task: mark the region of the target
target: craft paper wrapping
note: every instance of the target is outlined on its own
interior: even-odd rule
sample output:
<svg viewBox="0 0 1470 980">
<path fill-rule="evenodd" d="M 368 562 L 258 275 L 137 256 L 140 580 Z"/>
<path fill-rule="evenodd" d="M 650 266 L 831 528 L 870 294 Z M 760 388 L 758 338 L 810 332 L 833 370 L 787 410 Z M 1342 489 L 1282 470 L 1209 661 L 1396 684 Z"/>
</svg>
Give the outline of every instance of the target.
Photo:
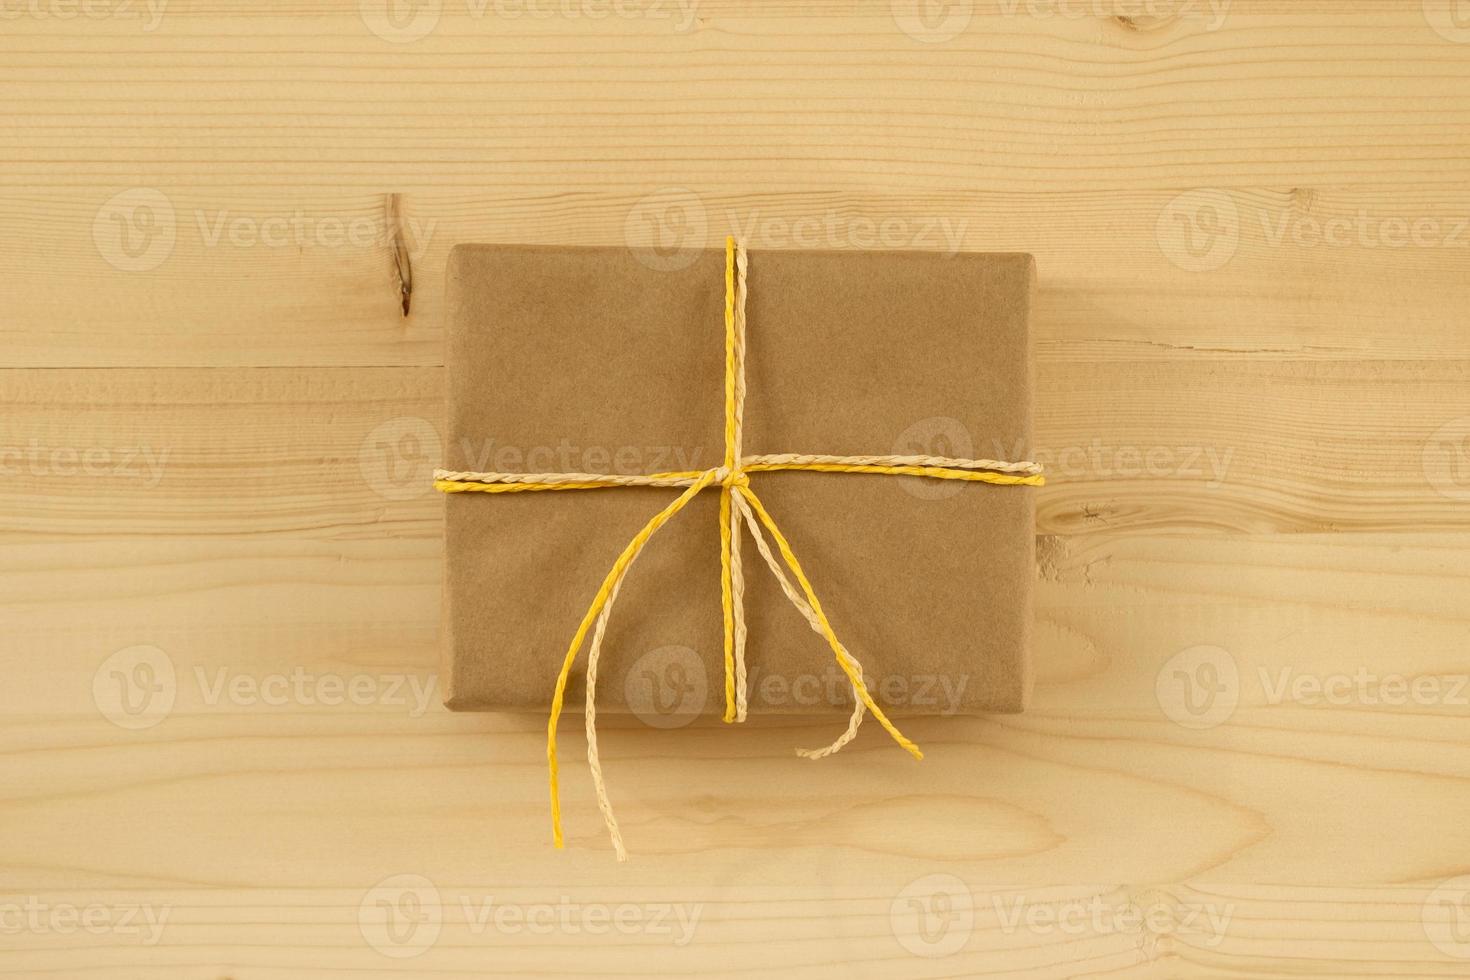
<svg viewBox="0 0 1470 980">
<path fill-rule="evenodd" d="M 460 245 L 451 253 L 448 277 L 446 469 L 481 471 L 646 473 L 719 467 L 723 457 L 724 257 L 719 249 L 650 256 L 621 248 Z M 751 250 L 749 265 L 744 453 L 909 454 L 1026 459 L 1031 443 L 1031 383 L 1028 328 L 1035 268 L 1028 254 Z M 1028 698 L 1035 489 L 871 474 L 754 472 L 750 480 L 796 551 L 845 646 L 862 665 L 874 699 L 897 715 L 1020 711 Z M 446 670 L 449 707 L 461 710 L 546 710 L 570 638 L 614 558 L 647 520 L 681 492 L 670 488 L 620 487 L 578 491 L 446 495 Z M 720 713 L 724 703 L 717 488 L 701 494 L 653 539 L 629 573 L 607 631 L 597 693 L 601 712 L 634 711 L 647 720 Z M 743 540 L 751 713 L 847 714 L 853 696 L 826 646 L 784 597 L 746 533 Z M 580 704 L 580 659 L 570 701 Z"/>
</svg>

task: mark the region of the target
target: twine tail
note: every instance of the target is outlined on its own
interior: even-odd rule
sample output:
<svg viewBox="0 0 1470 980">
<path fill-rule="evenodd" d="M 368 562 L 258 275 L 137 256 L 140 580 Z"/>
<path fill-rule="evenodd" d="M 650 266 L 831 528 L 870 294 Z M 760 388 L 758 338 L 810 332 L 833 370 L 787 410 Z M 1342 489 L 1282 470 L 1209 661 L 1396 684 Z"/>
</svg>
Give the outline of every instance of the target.
<svg viewBox="0 0 1470 980">
<path fill-rule="evenodd" d="M 745 649 L 747 634 L 744 612 L 744 585 L 740 543 L 741 517 L 739 509 L 732 506 L 733 490 L 727 486 L 720 489 L 721 589 L 722 595 L 725 710 L 722 719 L 726 723 L 745 722 L 747 709 Z"/>
<path fill-rule="evenodd" d="M 732 495 L 729 487 L 722 487 L 719 496 L 719 522 L 721 557 L 721 592 L 723 627 L 723 650 L 725 707 L 722 719 L 726 724 L 736 720 L 734 654 L 734 635 L 735 629 L 733 563 L 733 527 L 731 499 Z"/>
<path fill-rule="evenodd" d="M 633 564 L 631 559 L 623 574 L 614 585 L 598 617 L 589 648 L 586 681 L 584 721 L 589 767 L 597 803 L 610 837 L 618 861 L 622 862 L 628 859 L 622 836 L 608 794 L 602 770 L 596 730 L 596 717 L 595 698 L 601 649 L 607 623 L 628 569 Z"/>
<path fill-rule="evenodd" d="M 571 642 L 559 673 L 551 705 L 548 727 L 547 756 L 548 760 L 550 800 L 554 844 L 559 849 L 564 847 L 559 788 L 559 769 L 556 743 L 558 725 L 571 668 L 590 627 L 607 603 L 627 567 L 637 556 L 652 535 L 680 510 L 714 479 L 715 471 L 709 471 L 654 517 L 638 532 L 621 553 L 603 582 L 582 620 Z"/>
<path fill-rule="evenodd" d="M 738 491 L 750 505 L 760 522 L 771 535 L 788 567 L 799 584 L 809 605 L 821 628 L 822 633 L 832 650 L 839 666 L 847 676 L 860 700 L 896 742 L 916 759 L 922 759 L 923 754 L 916 744 L 902 734 L 871 697 L 862 679 L 861 674 L 839 641 L 810 583 L 789 544 L 759 499 L 748 486 L 740 486 Z"/>
<path fill-rule="evenodd" d="M 824 635 L 820 622 L 808 603 L 792 585 L 781 565 L 772 552 L 762 533 L 758 522 L 750 512 L 749 506 L 741 496 L 735 496 L 736 518 L 743 519 L 750 531 L 759 552 L 772 572 L 786 597 L 806 620 L 812 629 L 820 635 Z M 841 736 L 827 747 L 818 750 L 796 749 L 798 756 L 813 759 L 819 759 L 835 753 L 855 738 L 866 711 L 866 706 L 854 687 L 854 706 L 847 728 Z M 860 677 L 862 669 L 843 647 L 839 655 L 848 659 Z"/>
<path fill-rule="evenodd" d="M 841 735 L 827 746 L 819 749 L 796 748 L 795 752 L 800 757 L 812 760 L 819 760 L 837 753 L 855 738 L 866 713 L 866 706 L 858 691 L 857 685 L 853 685 L 854 699 L 854 707 L 847 727 Z M 860 665 L 844 648 L 838 656 L 846 658 L 852 668 L 852 672 L 862 678 L 862 670 Z"/>
<path fill-rule="evenodd" d="M 734 506 L 731 515 L 731 527 L 732 547 L 730 558 L 733 616 L 733 625 L 735 718 L 736 723 L 743 723 L 747 720 L 748 706 L 747 688 L 748 680 L 745 652 L 747 637 L 747 628 L 744 613 L 744 581 L 741 551 L 741 531 L 744 523 L 742 506 Z M 743 506 L 743 501 L 738 495 L 731 493 L 732 503 Z"/>
</svg>

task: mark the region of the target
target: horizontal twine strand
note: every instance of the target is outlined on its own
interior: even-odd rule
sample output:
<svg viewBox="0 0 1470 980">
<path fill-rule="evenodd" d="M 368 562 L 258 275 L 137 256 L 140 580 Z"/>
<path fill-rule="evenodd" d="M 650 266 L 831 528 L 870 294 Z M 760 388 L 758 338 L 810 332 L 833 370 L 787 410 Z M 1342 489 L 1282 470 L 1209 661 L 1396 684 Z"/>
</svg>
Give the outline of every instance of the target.
<svg viewBox="0 0 1470 980">
<path fill-rule="evenodd" d="M 435 470 L 435 488 L 445 492 L 510 492 L 561 489 L 594 489 L 618 486 L 643 486 L 688 488 L 713 471 L 715 483 L 743 483 L 742 475 L 751 472 L 799 471 L 869 473 L 963 480 L 1004 485 L 1044 485 L 1041 467 L 1034 463 L 919 455 L 879 455 L 769 454 L 743 457 L 735 468 L 719 467 L 708 470 L 675 471 L 650 474 L 604 474 L 575 472 L 541 473 Z"/>
</svg>

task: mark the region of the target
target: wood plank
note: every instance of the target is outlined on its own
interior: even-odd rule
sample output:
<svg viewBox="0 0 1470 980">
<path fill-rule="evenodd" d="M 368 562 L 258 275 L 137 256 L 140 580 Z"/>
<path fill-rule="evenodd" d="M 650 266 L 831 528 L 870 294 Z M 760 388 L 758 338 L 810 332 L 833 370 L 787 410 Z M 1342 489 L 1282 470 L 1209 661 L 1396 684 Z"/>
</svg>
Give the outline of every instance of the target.
<svg viewBox="0 0 1470 980">
<path fill-rule="evenodd" d="M 448 250 L 463 240 L 631 246 L 715 246 L 730 232 L 746 238 L 752 248 L 873 248 L 1030 251 L 1037 256 L 1042 281 L 1035 327 L 1039 359 L 1142 359 L 1179 348 L 1220 355 L 1264 351 L 1283 358 L 1470 356 L 1462 312 L 1470 302 L 1463 261 L 1470 250 L 1470 191 L 1426 187 L 1308 187 L 1118 191 L 774 192 L 768 184 L 711 193 L 646 186 L 635 192 L 586 191 L 573 185 L 547 192 L 434 190 L 401 195 L 398 221 L 389 222 L 383 192 L 293 187 L 260 191 L 103 182 L 64 193 L 0 193 L 0 256 L 9 268 L 7 316 L 0 326 L 0 364 L 12 366 L 436 365 L 442 363 L 443 277 Z M 409 317 L 402 316 L 399 274 L 392 245 L 396 227 L 407 250 L 413 287 Z"/>
<path fill-rule="evenodd" d="M 993 976 L 1040 978 L 1086 974 L 1136 978 L 1282 976 L 1455 976 L 1458 964 L 1426 942 L 1420 911 L 1434 893 L 1423 888 L 1146 888 L 1090 884 L 1018 890 L 975 884 L 965 891 L 933 891 L 887 892 L 880 886 L 843 889 L 838 897 L 818 886 L 773 888 L 750 885 L 706 893 L 686 888 L 575 889 L 571 895 L 461 878 L 417 885 L 430 900 L 417 930 L 404 928 L 402 949 L 418 954 L 389 959 L 369 946 L 357 921 L 360 902 L 405 895 L 398 879 L 378 888 L 274 890 L 224 889 L 46 893 L 49 901 L 109 910 L 140 906 L 167 918 L 161 943 L 142 947 L 145 936 L 41 939 L 5 956 L 8 964 L 33 976 L 50 971 L 87 977 L 146 970 L 149 976 L 188 977 L 231 968 L 251 977 L 292 977 L 306 971 L 329 977 L 485 975 L 520 977 L 606 975 L 608 971 L 707 973 L 734 976 L 757 969 L 806 978 Z M 566 916 L 571 928 L 535 929 L 517 916 Z M 966 900 L 928 912 L 927 938 L 918 932 L 918 915 L 936 896 Z M 944 957 L 913 955 L 904 942 L 922 950 L 930 938 L 938 951 L 963 941 L 959 951 Z M 1209 914 L 1227 926 L 1222 937 L 1206 932 Z M 780 938 L 751 944 L 753 931 Z M 622 909 L 622 930 L 610 924 Z"/>
<path fill-rule="evenodd" d="M 8 21 L 0 80 L 10 97 L 0 117 L 7 138 L 0 184 L 16 189 L 145 185 L 383 190 L 492 185 L 530 195 L 556 194 L 583 182 L 623 193 L 666 185 L 795 193 L 878 189 L 1051 191 L 1357 184 L 1459 186 L 1464 180 L 1470 109 L 1461 98 L 1470 64 L 1454 21 L 1415 3 L 1307 7 L 1181 3 L 1156 16 L 1115 13 L 1112 5 L 1003 4 L 949 8 L 950 19 L 922 17 L 914 6 L 829 5 L 814 17 L 785 2 L 760 12 L 733 5 L 630 4 L 628 16 L 530 16 L 516 4 L 433 4 L 393 23 L 381 5 L 342 4 L 302 13 L 286 3 L 170 3 L 156 19 L 141 2 L 99 19 L 22 15 Z"/>
</svg>

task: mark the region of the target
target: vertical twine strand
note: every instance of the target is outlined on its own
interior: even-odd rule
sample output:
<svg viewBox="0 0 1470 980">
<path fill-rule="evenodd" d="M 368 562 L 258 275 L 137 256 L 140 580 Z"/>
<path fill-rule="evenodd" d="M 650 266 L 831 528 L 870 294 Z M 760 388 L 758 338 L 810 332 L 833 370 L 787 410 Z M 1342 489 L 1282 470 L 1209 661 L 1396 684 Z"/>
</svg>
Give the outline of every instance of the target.
<svg viewBox="0 0 1470 980">
<path fill-rule="evenodd" d="M 725 338 L 724 395 L 724 453 L 719 508 L 724 685 L 725 706 L 723 721 L 730 723 L 736 720 L 734 653 L 735 614 L 735 566 L 730 477 L 737 464 L 736 440 L 739 424 L 739 405 L 737 401 L 735 380 L 738 351 L 735 320 L 735 241 L 727 237 L 725 252 L 725 293 L 724 316 Z"/>
<path fill-rule="evenodd" d="M 746 305 L 748 274 L 748 254 L 743 245 L 727 241 L 727 249 L 733 244 L 736 269 L 733 317 L 734 351 L 733 413 L 734 417 L 733 438 L 728 454 L 737 462 L 743 457 L 743 420 L 746 391 Z M 732 546 L 730 566 L 732 587 L 735 706 L 735 721 L 742 724 L 748 716 L 747 671 L 745 656 L 747 629 L 744 610 L 744 584 L 740 541 L 744 508 L 733 508 L 731 515 L 731 534 Z M 731 482 L 740 483 L 747 479 L 742 472 Z M 727 487 L 721 489 L 737 500 Z"/>
</svg>

